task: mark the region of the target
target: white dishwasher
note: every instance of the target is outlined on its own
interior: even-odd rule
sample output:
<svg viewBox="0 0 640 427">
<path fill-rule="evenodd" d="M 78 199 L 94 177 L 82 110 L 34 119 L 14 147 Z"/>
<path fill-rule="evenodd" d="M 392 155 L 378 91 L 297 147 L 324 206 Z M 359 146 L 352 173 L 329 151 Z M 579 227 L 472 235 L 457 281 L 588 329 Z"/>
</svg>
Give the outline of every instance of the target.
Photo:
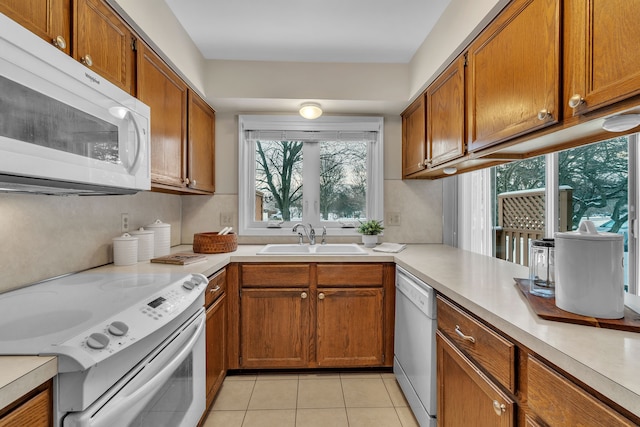
<svg viewBox="0 0 640 427">
<path fill-rule="evenodd" d="M 394 373 L 401 388 L 415 416 L 421 427 L 436 427 L 436 359 L 435 336 L 437 326 L 436 321 L 436 311 L 435 292 L 431 287 L 398 266 L 396 272 L 396 299 L 395 322 L 394 355 Z"/>
</svg>

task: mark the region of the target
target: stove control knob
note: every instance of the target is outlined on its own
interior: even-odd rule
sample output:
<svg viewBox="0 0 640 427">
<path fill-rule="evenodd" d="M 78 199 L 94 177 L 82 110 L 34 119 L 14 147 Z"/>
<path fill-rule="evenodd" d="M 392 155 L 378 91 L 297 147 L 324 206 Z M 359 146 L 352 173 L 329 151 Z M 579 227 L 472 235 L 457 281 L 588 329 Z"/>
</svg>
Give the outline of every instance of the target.
<svg viewBox="0 0 640 427">
<path fill-rule="evenodd" d="M 197 274 L 193 274 L 192 276 L 192 280 L 196 282 L 197 285 L 203 284 L 207 284 L 208 282 L 207 278 L 205 276 Z"/>
<path fill-rule="evenodd" d="M 182 286 L 186 289 L 190 291 L 193 290 L 196 285 L 196 284 L 191 281 L 185 281 Z"/>
<path fill-rule="evenodd" d="M 89 336 L 86 342 L 89 347 L 93 349 L 98 349 L 96 350 L 104 349 L 109 343 L 109 338 L 105 335 L 101 333 L 94 333 Z"/>
<path fill-rule="evenodd" d="M 122 336 L 126 334 L 128 332 L 129 328 L 124 322 L 119 321 L 115 321 L 109 325 L 108 330 L 109 333 L 115 336 Z"/>
</svg>

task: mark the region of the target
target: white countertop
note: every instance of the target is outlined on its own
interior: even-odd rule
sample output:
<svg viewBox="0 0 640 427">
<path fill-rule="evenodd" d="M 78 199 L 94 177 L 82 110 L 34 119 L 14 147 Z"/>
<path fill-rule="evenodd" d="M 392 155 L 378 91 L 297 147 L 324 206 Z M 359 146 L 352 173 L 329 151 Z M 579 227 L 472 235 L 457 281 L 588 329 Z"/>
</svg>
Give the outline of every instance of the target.
<svg viewBox="0 0 640 427">
<path fill-rule="evenodd" d="M 439 292 L 455 301 L 541 356 L 636 415 L 640 415 L 640 334 L 544 320 L 536 316 L 514 282 L 513 277 L 527 277 L 529 269 L 518 265 L 446 246 L 445 245 L 408 245 L 404 251 L 394 254 L 372 252 L 367 256 L 259 256 L 255 254 L 264 245 L 240 245 L 237 251 L 231 253 L 208 255 L 206 261 L 180 266 L 142 262 L 132 266 L 118 267 L 111 265 L 100 267 L 100 271 L 136 272 L 145 273 L 163 271 L 197 272 L 210 275 L 231 262 L 395 262 L 429 284 Z M 0 357 L 0 409 L 29 390 L 16 391 L 8 373 L 16 371 L 15 362 L 22 357 Z M 172 252 L 186 252 L 191 250 L 191 246 L 172 247 Z M 29 368 L 26 366 L 14 375 L 26 377 Z M 35 369 L 37 379 L 43 372 Z M 29 360 L 49 358 L 25 357 Z"/>
</svg>

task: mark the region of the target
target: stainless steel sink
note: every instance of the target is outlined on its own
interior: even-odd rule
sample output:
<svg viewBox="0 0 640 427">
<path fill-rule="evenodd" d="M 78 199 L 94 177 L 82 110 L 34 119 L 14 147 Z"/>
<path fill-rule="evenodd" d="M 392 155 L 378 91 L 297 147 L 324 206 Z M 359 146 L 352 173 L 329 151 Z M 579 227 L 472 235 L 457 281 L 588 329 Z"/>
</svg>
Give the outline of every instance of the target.
<svg viewBox="0 0 640 427">
<path fill-rule="evenodd" d="M 259 255 L 367 255 L 368 253 L 361 247 L 356 244 L 327 244 L 323 245 L 319 244 L 315 245 L 283 244 L 269 244 L 256 253 Z"/>
</svg>

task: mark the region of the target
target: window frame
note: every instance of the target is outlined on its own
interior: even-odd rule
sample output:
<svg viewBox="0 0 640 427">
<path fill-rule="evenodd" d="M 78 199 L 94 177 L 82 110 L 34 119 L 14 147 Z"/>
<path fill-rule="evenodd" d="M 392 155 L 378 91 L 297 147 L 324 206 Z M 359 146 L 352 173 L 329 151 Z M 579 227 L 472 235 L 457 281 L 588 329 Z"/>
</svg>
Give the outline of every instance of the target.
<svg viewBox="0 0 640 427">
<path fill-rule="evenodd" d="M 255 151 L 251 142 L 246 139 L 246 130 L 320 131 L 348 131 L 377 132 L 377 139 L 368 145 L 367 162 L 367 186 L 366 209 L 368 219 L 384 219 L 384 166 L 383 117 L 361 116 L 323 116 L 314 120 L 308 120 L 299 116 L 287 115 L 239 115 L 238 126 L 238 156 L 239 166 L 238 170 L 239 224 L 238 234 L 246 236 L 292 236 L 292 227 L 299 221 L 289 221 L 281 224 L 280 228 L 268 228 L 268 222 L 254 221 L 255 205 Z M 304 208 L 302 223 L 311 223 L 315 227 L 327 226 L 327 235 L 338 236 L 358 236 L 356 228 L 343 228 L 339 222 L 320 221 L 319 209 Z M 313 206 L 315 201 L 307 199 L 311 193 L 303 193 L 303 206 Z M 304 174 L 303 181 L 309 179 L 308 174 Z M 319 212 L 311 213 L 310 210 Z"/>
</svg>

